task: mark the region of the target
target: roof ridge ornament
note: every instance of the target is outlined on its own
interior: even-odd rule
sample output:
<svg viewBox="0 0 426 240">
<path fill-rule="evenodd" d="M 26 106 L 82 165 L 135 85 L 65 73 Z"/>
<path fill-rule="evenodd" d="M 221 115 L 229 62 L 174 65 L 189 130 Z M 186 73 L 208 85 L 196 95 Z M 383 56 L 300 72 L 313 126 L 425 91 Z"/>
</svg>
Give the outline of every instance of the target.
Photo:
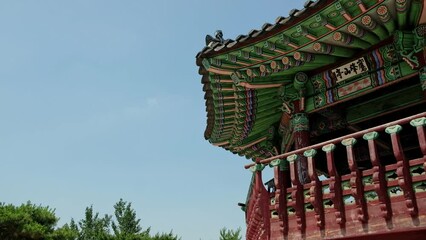
<svg viewBox="0 0 426 240">
<path fill-rule="evenodd" d="M 215 33 L 215 37 L 213 37 L 210 35 L 206 35 L 205 42 L 206 40 L 206 46 L 210 47 L 215 43 L 221 44 L 222 45 L 224 43 L 223 34 L 221 30 L 217 30 Z"/>
</svg>

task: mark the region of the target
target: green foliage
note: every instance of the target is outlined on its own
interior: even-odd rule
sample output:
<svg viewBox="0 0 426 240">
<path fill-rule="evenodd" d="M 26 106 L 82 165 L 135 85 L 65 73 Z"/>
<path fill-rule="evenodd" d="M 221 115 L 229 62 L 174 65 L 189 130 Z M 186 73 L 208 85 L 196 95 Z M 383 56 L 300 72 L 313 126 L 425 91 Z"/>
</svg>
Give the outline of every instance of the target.
<svg viewBox="0 0 426 240">
<path fill-rule="evenodd" d="M 121 198 L 114 206 L 114 213 L 117 223 L 112 222 L 112 229 L 115 236 L 115 239 L 120 240 L 137 240 L 146 238 L 149 234 L 150 228 L 143 232 L 140 224 L 140 219 L 137 219 L 136 212 L 132 209 L 131 204 L 124 201 Z"/>
<path fill-rule="evenodd" d="M 241 232 L 241 228 L 239 228 L 236 230 L 231 230 L 224 227 L 220 231 L 220 240 L 240 240 L 242 239 Z"/>
<path fill-rule="evenodd" d="M 11 240 L 18 239 L 22 240 L 33 239 L 55 239 L 55 237 L 62 237 L 59 232 L 54 234 L 54 228 L 58 220 L 54 213 L 54 211 L 48 207 L 37 206 L 28 202 L 18 207 L 8 204 L 0 203 L 0 239 L 7 240 Z"/>
<path fill-rule="evenodd" d="M 93 206 L 85 208 L 85 217 L 77 223 L 72 219 L 69 224 L 66 224 L 61 227 L 54 229 L 59 219 L 55 215 L 54 211 L 48 207 L 37 206 L 29 202 L 18 207 L 8 204 L 0 203 L 0 239 L 3 240 L 180 240 L 180 238 L 172 233 L 158 233 L 152 236 L 150 234 L 150 227 L 143 231 L 140 225 L 140 219 L 137 218 L 136 213 L 131 204 L 121 200 L 114 205 L 114 215 L 115 219 L 113 220 L 111 215 L 105 215 L 101 217 L 98 212 L 94 211 Z"/>
<path fill-rule="evenodd" d="M 70 224 L 71 225 L 65 224 L 63 227 L 56 229 L 52 235 L 52 239 L 50 240 L 74 240 L 78 239 L 79 235 L 79 232 L 73 220 L 72 220 Z"/>
<path fill-rule="evenodd" d="M 180 238 L 176 235 L 173 234 L 172 231 L 169 233 L 164 233 L 160 234 L 158 233 L 150 238 L 152 240 L 180 240 Z"/>
<path fill-rule="evenodd" d="M 83 219 L 78 223 L 79 229 L 78 240 L 105 240 L 112 239 L 109 233 L 109 229 L 111 221 L 111 216 L 107 215 L 103 217 L 99 217 L 99 213 L 93 213 L 93 206 L 89 206 L 91 207 L 86 207 L 85 214 L 85 219 Z"/>
</svg>

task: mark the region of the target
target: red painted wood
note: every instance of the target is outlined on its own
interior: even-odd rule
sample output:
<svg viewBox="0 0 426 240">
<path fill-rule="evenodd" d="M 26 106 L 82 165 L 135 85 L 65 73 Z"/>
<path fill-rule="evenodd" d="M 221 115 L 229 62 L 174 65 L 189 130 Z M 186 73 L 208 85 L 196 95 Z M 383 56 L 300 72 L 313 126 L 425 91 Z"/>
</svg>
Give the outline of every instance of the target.
<svg viewBox="0 0 426 240">
<path fill-rule="evenodd" d="M 372 167 L 373 173 L 372 178 L 374 186 L 374 190 L 377 194 L 379 199 L 381 212 L 382 212 L 382 217 L 389 221 L 392 216 L 392 211 L 389 197 L 387 193 L 387 183 L 385 177 L 385 167 L 380 163 L 377 149 L 376 140 L 372 139 L 368 140 L 368 144 L 370 157 L 371 163 L 372 161 L 373 169 Z"/>
<path fill-rule="evenodd" d="M 426 180 L 426 174 L 418 174 L 412 177 L 409 168 L 423 166 L 426 162 L 426 156 L 414 159 L 407 160 L 402 150 L 398 132 L 391 134 L 392 146 L 397 163 L 385 166 L 381 165 L 375 140 L 368 140 L 368 149 L 373 168 L 361 172 L 357 169 L 353 146 L 346 143 L 346 153 L 351 173 L 341 176 L 337 173 L 334 160 L 345 160 L 341 157 L 334 156 L 333 148 L 325 148 L 329 175 L 329 179 L 319 182 L 315 166 L 315 158 L 308 154 L 308 173 L 311 183 L 301 185 L 296 164 L 298 160 L 290 161 L 290 174 L 292 186 L 286 189 L 285 176 L 278 166 L 274 168 L 276 192 L 269 194 L 261 183 L 261 173 L 256 173 L 254 190 L 251 197 L 247 213 L 247 239 L 260 240 L 269 239 L 273 240 L 278 239 L 381 239 L 422 239 L 426 233 L 426 194 L 421 188 Z M 323 205 L 323 201 L 329 199 L 333 201 L 334 208 L 325 208 L 321 211 L 315 208 Z M 418 132 L 420 148 L 424 147 L 426 142 L 424 138 L 424 126 Z M 343 196 L 353 194 L 356 204 L 343 204 Z M 367 191 L 375 191 L 379 199 L 366 199 L 363 194 Z M 402 195 L 394 194 L 388 195 L 388 190 L 399 186 L 403 191 Z M 397 171 L 397 179 L 386 178 L 385 173 L 389 171 Z M 315 211 L 305 211 L 304 204 L 312 203 Z M 342 181 L 350 181 L 351 189 L 342 189 Z M 362 178 L 372 176 L 372 184 L 363 184 Z M 322 185 L 330 185 L 330 193 L 322 193 Z M 324 219 L 324 228 L 318 227 L 318 221 L 323 213 Z M 278 209 L 280 217 L 271 219 L 271 212 Z M 277 201 L 275 205 L 270 205 L 269 198 L 275 196 Z M 306 199 L 303 192 L 309 188 L 311 197 Z M 287 214 L 287 208 L 295 208 L 295 214 Z M 393 123 L 382 125 L 378 131 L 382 131 Z M 292 200 L 287 201 L 287 193 L 291 193 Z M 367 131 L 353 135 L 359 138 Z M 329 141 L 318 145 L 317 149 L 329 143 Z M 421 117 L 417 115 L 410 119 Z M 302 153 L 297 150 L 292 153 Z M 398 124 L 404 124 L 400 120 Z M 414 191 L 412 186 L 416 186 Z M 262 209 L 262 205 L 267 207 Z"/>
<path fill-rule="evenodd" d="M 297 170 L 296 168 L 295 161 L 291 161 L 293 162 L 290 162 L 290 171 L 291 179 L 293 186 L 296 190 L 293 190 L 292 195 L 293 201 L 295 201 L 295 207 L 297 222 L 297 228 L 300 232 L 303 237 L 305 235 L 306 227 L 306 222 L 304 208 L 303 186 L 300 182 L 298 176 Z"/>
<path fill-rule="evenodd" d="M 262 176 L 262 171 L 256 171 L 255 175 L 255 179 L 254 188 L 251 195 L 249 205 L 247 209 L 247 216 L 246 221 L 247 225 L 246 238 L 249 240 L 256 240 L 261 239 L 270 240 L 270 224 L 269 201 L 269 194 L 263 185 Z"/>
<path fill-rule="evenodd" d="M 327 160 L 327 164 L 329 175 L 329 184 L 331 200 L 333 201 L 335 212 L 336 222 L 343 227 L 345 224 L 346 220 L 345 215 L 345 211 L 343 201 L 343 197 L 341 185 L 341 176 L 337 173 L 334 161 L 334 155 L 333 151 L 331 151 L 326 153 Z"/>
<path fill-rule="evenodd" d="M 308 169 L 307 162 L 307 158 L 303 156 L 303 153 L 299 153 L 299 158 L 296 164 L 297 164 L 297 170 L 299 175 L 299 179 L 302 184 L 308 183 L 311 181 L 310 180 L 307 173 Z M 310 135 L 309 131 L 297 131 L 299 132 L 294 132 L 294 143 L 295 149 L 301 149 L 306 147 L 309 146 L 309 141 Z"/>
<path fill-rule="evenodd" d="M 283 236 L 288 234 L 288 221 L 287 206 L 286 193 L 287 195 L 286 186 L 288 184 L 285 184 L 286 179 L 284 175 L 284 171 L 280 171 L 280 166 L 276 166 L 275 168 L 274 166 L 274 181 L 276 190 L 275 193 L 276 205 L 275 209 L 278 211 L 279 217 L 279 218 L 282 222 L 280 229 L 282 232 L 282 238 Z M 277 237 L 278 235 L 279 234 L 274 235 Z"/>
<path fill-rule="evenodd" d="M 323 230 L 324 228 L 325 221 L 324 216 L 323 199 L 322 188 L 322 184 L 317 175 L 316 170 L 315 160 L 313 156 L 311 158 L 311 156 L 307 158 L 308 162 L 308 173 L 311 181 L 310 192 L 310 201 L 311 203 L 314 207 L 316 223 L 319 230 Z"/>
<path fill-rule="evenodd" d="M 418 126 L 416 127 L 418 138 L 419 144 L 421 151 L 423 155 L 423 157 L 426 157 L 426 136 L 424 126 Z M 426 173 L 426 160 L 423 165 L 423 168 Z"/>
<path fill-rule="evenodd" d="M 346 146 L 348 164 L 351 171 L 350 186 L 351 184 L 351 192 L 354 198 L 355 198 L 355 202 L 357 209 L 357 219 L 363 223 L 366 223 L 368 220 L 368 215 L 366 203 L 364 196 L 364 190 L 362 180 L 362 174 L 360 170 L 359 170 L 357 166 L 353 149 L 353 145 L 351 145 Z"/>
<path fill-rule="evenodd" d="M 388 240 L 420 240 L 425 239 L 426 235 L 426 228 L 418 228 L 420 229 L 405 230 L 385 232 L 386 233 L 380 233 L 365 235 L 360 234 L 357 236 L 348 236 L 340 238 L 334 238 L 332 239 L 357 240 L 379 240 L 383 239 Z"/>
<path fill-rule="evenodd" d="M 393 151 L 395 157 L 397 161 L 397 166 L 398 183 L 404 193 L 405 200 L 407 208 L 409 212 L 412 217 L 416 217 L 418 214 L 418 209 L 415 194 L 412 187 L 412 181 L 411 174 L 409 168 L 409 163 L 405 156 L 401 145 L 400 138 L 399 134 L 395 133 L 391 134 L 391 138 Z"/>
<path fill-rule="evenodd" d="M 423 155 L 424 156 L 426 156 L 426 136 L 424 128 L 424 126 L 420 126 L 416 127 L 419 143 L 420 148 Z"/>
<path fill-rule="evenodd" d="M 297 149 L 301 149 L 309 146 L 310 144 L 310 134 L 309 130 L 305 130 L 299 131 L 293 130 L 294 142 L 294 148 Z M 305 184 L 310 182 L 310 180 L 307 173 L 308 169 L 307 162 L 307 158 L 303 156 L 303 152 L 302 152 L 298 154 L 299 158 L 296 164 L 297 165 L 297 169 L 299 176 L 299 180 L 301 184 Z M 302 109 L 303 109 L 303 102 L 298 101 L 294 101 L 294 105 L 295 113 L 304 113 Z"/>
<path fill-rule="evenodd" d="M 375 131 L 382 131 L 387 127 L 399 124 L 402 125 L 410 122 L 411 120 L 423 117 L 426 117 L 426 112 L 424 112 L 408 117 L 395 121 L 375 127 L 364 130 L 354 133 L 337 138 L 324 142 L 305 147 L 300 149 L 289 152 L 282 154 L 277 155 L 260 161 L 260 163 L 264 164 L 268 164 L 272 161 L 276 159 L 284 159 L 291 155 L 296 154 L 300 154 L 307 150 L 312 149 L 320 149 L 324 146 L 332 143 L 335 144 L 339 143 L 343 140 L 349 138 L 361 138 L 364 134 Z M 243 167 L 247 169 L 251 167 L 256 164 L 248 164 Z"/>
</svg>

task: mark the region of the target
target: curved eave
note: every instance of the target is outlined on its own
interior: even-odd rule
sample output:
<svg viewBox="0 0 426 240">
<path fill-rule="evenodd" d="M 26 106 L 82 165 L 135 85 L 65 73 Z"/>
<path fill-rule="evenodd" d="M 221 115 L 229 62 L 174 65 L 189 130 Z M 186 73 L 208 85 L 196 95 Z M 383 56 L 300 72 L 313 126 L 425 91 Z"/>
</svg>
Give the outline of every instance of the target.
<svg viewBox="0 0 426 240">
<path fill-rule="evenodd" d="M 207 125 L 204 136 L 212 144 L 248 158 L 265 158 L 276 153 L 273 142 L 273 133 L 280 123 L 282 101 L 277 90 L 292 82 L 296 72 L 314 72 L 338 62 L 345 62 L 360 52 L 374 47 L 390 37 L 396 29 L 403 29 L 415 26 L 426 18 L 423 6 L 424 2 L 381 0 L 372 1 L 368 0 L 359 1 L 351 0 L 320 0 L 315 2 L 308 1 L 303 10 L 291 10 L 289 18 L 278 17 L 275 24 L 264 24 L 260 30 L 252 30 L 246 35 L 240 35 L 234 40 L 226 40 L 223 44 L 215 43 L 199 52 L 196 57 L 196 63 L 202 76 L 201 80 L 205 94 L 207 117 Z"/>
<path fill-rule="evenodd" d="M 335 1 L 336 0 L 325 0 L 311 1 L 307 0 L 304 5 L 304 8 L 300 10 L 294 9 L 289 12 L 289 16 L 285 17 L 281 16 L 277 17 L 274 24 L 269 23 L 265 23 L 260 29 L 254 29 L 250 31 L 247 35 L 241 35 L 237 36 L 235 40 L 229 40 L 225 44 L 221 45 L 215 45 L 211 47 L 206 47 L 199 52 L 196 57 L 210 57 L 213 55 L 220 54 L 250 45 L 256 42 L 275 35 L 281 32 L 303 20 L 308 17 L 314 14 Z"/>
</svg>

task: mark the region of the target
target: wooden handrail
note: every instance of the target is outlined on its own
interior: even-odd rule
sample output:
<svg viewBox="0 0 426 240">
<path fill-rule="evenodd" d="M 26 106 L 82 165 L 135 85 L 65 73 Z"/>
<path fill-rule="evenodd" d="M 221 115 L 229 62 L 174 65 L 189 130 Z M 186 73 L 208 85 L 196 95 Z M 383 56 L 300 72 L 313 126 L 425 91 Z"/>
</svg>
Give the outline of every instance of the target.
<svg viewBox="0 0 426 240">
<path fill-rule="evenodd" d="M 426 139 L 425 135 L 426 117 L 426 111 L 412 116 L 361 131 L 264 160 L 258 161 L 255 170 L 255 183 L 252 187 L 252 191 L 246 214 L 247 228 L 247 239 L 264 239 L 271 234 L 281 237 L 297 236 L 303 239 L 310 234 L 325 236 L 327 230 L 334 231 L 340 228 L 342 232 L 351 231 L 351 234 L 358 234 L 357 229 L 361 227 L 383 225 L 383 228 L 390 227 L 394 217 L 400 218 L 404 216 L 415 220 L 424 211 L 418 205 L 417 197 L 426 198 L 426 194 L 417 191 L 419 184 L 423 185 L 426 177 L 423 173 L 415 175 L 411 174 L 422 167 L 426 173 Z M 403 150 L 400 137 L 401 126 L 408 123 L 416 128 L 419 145 L 423 157 L 414 159 L 407 159 Z M 377 147 L 378 136 L 381 132 L 385 132 L 384 136 L 388 136 L 392 143 L 393 154 L 397 162 L 388 166 L 381 163 Z M 372 168 L 363 171 L 358 168 L 355 151 L 355 145 L 360 137 L 367 142 Z M 344 145 L 346 152 L 346 158 L 350 173 L 342 176 L 337 172 L 334 157 L 334 151 L 338 145 Z M 265 166 L 259 163 L 270 163 L 274 168 L 274 182 L 276 186 L 276 192 L 268 194 L 262 183 L 262 170 Z M 325 152 L 329 177 L 328 181 L 320 181 L 316 169 L 316 158 L 317 151 Z M 303 154 L 307 158 L 310 183 L 301 184 L 296 163 L 299 155 Z M 283 184 L 284 175 L 281 169 L 284 159 L 289 162 L 289 174 L 292 185 Z M 389 179 L 385 176 L 391 171 L 398 176 Z M 328 193 L 322 189 L 327 184 L 329 189 Z M 335 221 L 327 219 L 334 215 Z M 270 198 L 276 199 L 273 203 Z M 281 160 L 270 162 L 275 159 Z"/>
<path fill-rule="evenodd" d="M 313 145 L 296 150 L 282 154 L 271 157 L 260 161 L 261 164 L 268 164 L 272 161 L 278 159 L 285 159 L 289 156 L 295 154 L 303 154 L 307 150 L 314 149 L 318 149 L 326 145 L 339 143 L 343 140 L 349 138 L 358 138 L 363 136 L 364 134 L 375 131 L 382 131 L 387 127 L 399 124 L 404 124 L 408 123 L 412 120 L 423 117 L 426 117 L 426 111 L 412 116 L 401 119 L 388 123 L 374 127 L 354 133 L 337 138 Z M 256 163 L 245 165 L 246 170 L 247 169 L 255 165 Z"/>
</svg>

